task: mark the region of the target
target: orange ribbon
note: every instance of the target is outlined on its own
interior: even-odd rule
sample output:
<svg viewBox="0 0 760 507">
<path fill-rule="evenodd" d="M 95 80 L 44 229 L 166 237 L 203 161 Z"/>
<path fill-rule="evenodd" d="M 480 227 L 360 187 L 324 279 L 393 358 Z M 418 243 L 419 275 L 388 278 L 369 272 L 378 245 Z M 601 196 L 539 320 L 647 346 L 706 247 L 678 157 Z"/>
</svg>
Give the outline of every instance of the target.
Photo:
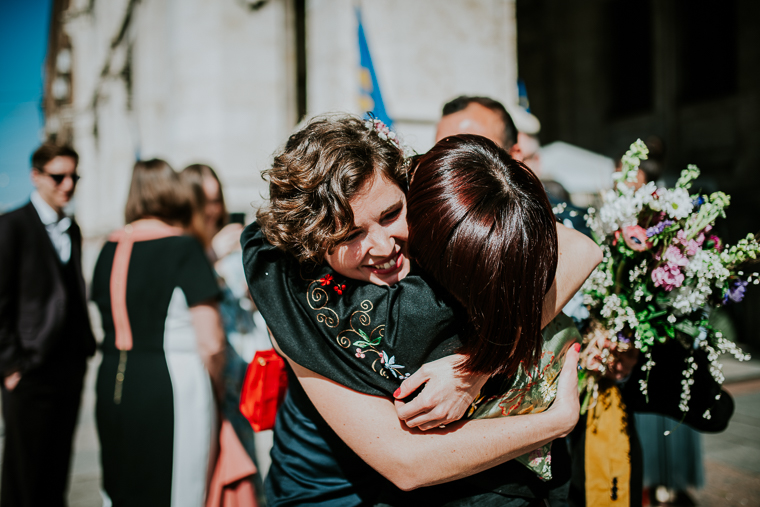
<svg viewBox="0 0 760 507">
<path fill-rule="evenodd" d="M 131 350 L 133 345 L 132 334 L 127 311 L 126 300 L 127 278 L 132 249 L 134 242 L 154 240 L 183 234 L 183 229 L 171 226 L 157 219 L 141 219 L 127 225 L 122 229 L 113 232 L 109 237 L 109 241 L 117 242 L 112 268 L 110 283 L 111 308 L 115 331 L 115 340 L 116 348 L 123 351 Z"/>
</svg>

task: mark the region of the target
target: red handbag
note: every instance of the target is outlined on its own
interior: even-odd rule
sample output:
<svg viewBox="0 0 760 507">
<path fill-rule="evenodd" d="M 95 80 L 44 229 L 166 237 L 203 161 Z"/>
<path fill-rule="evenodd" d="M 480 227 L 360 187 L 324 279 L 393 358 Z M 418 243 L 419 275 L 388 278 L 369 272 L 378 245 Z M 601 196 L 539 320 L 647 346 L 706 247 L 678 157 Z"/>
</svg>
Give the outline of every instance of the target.
<svg viewBox="0 0 760 507">
<path fill-rule="evenodd" d="M 288 383 L 284 360 L 272 349 L 261 351 L 257 351 L 247 370 L 242 389 L 239 408 L 241 412 L 251 424 L 255 432 L 273 429 L 277 411 L 284 399 Z"/>
</svg>

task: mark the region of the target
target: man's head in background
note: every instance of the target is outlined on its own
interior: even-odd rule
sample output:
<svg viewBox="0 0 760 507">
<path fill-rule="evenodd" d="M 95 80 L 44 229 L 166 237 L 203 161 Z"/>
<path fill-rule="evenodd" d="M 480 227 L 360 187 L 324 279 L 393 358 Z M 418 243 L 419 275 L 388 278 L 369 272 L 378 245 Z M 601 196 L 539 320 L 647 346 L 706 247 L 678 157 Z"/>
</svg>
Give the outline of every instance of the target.
<svg viewBox="0 0 760 507">
<path fill-rule="evenodd" d="M 60 146 L 50 143 L 45 143 L 34 152 L 31 159 L 32 165 L 31 179 L 39 194 L 46 203 L 60 215 L 73 196 L 79 176 L 77 173 L 78 155 L 73 149 L 67 146 Z"/>
<path fill-rule="evenodd" d="M 504 149 L 515 159 L 521 160 L 520 148 L 517 143 L 518 135 L 514 122 L 504 106 L 499 102 L 487 97 L 459 96 L 444 105 L 441 119 L 438 123 L 435 141 L 437 142 L 446 136 L 460 134 L 475 134 L 488 138 Z"/>
</svg>

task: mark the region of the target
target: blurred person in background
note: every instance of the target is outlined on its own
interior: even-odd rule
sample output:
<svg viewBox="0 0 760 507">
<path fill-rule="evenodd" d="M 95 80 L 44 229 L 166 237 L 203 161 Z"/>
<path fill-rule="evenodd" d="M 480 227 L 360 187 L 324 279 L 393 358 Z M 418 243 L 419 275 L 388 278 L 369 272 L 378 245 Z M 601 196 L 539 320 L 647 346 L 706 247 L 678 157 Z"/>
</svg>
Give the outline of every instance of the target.
<svg viewBox="0 0 760 507">
<path fill-rule="evenodd" d="M 658 182 L 662 175 L 664 167 L 664 142 L 657 136 L 650 136 L 646 138 L 646 144 L 649 149 L 648 158 L 640 162 L 639 168 L 637 174 L 637 178 L 635 182 L 626 182 L 627 185 L 635 190 L 637 190 L 648 182 Z M 622 169 L 622 158 L 617 158 L 615 162 L 615 172 L 620 172 Z"/>
<path fill-rule="evenodd" d="M 489 139 L 508 152 L 508 154 L 518 161 L 522 161 L 521 147 L 518 143 L 518 132 L 512 119 L 504 106 L 499 102 L 488 97 L 470 96 L 463 95 L 455 98 L 445 104 L 442 110 L 442 116 L 437 125 L 435 140 L 436 143 L 447 136 L 461 134 L 471 134 L 480 135 Z"/>
<path fill-rule="evenodd" d="M 84 281 L 81 266 L 81 232 L 73 218 L 66 216 L 65 209 L 73 196 L 79 177 L 77 173 L 78 154 L 69 147 L 44 144 L 33 153 L 31 177 L 35 190 L 28 205 L 0 217 L 0 372 L 2 376 L 2 407 L 5 435 L 0 503 L 3 507 L 16 506 L 64 506 L 71 457 L 72 443 L 88 356 L 94 354 L 95 344 L 87 311 Z"/>
<path fill-rule="evenodd" d="M 257 350 L 271 348 L 265 322 L 256 309 L 250 296 L 242 264 L 242 251 L 240 243 L 240 237 L 243 230 L 244 218 L 243 213 L 228 214 L 221 183 L 216 173 L 209 165 L 194 164 L 185 168 L 179 175 L 184 184 L 189 184 L 200 209 L 198 216 L 194 221 L 199 236 L 203 237 L 207 255 L 214 267 L 224 294 L 220 307 L 227 338 L 237 354 L 248 363 Z"/>
<path fill-rule="evenodd" d="M 547 179 L 542 172 L 542 168 L 540 151 L 541 147 L 540 141 L 537 135 L 518 132 L 517 144 L 519 145 L 523 163 L 529 167 L 536 175 L 540 177 L 545 189 L 550 197 L 551 201 L 554 207 L 559 203 L 571 203 L 571 197 L 569 193 L 562 184 L 552 179 Z"/>
<path fill-rule="evenodd" d="M 194 223 L 204 224 L 201 233 L 205 240 L 206 253 L 214 266 L 222 296 L 220 303 L 221 316 L 227 340 L 225 368 L 223 376 L 225 393 L 222 402 L 222 413 L 232 426 L 239 441 L 258 470 L 254 433 L 249 422 L 239 411 L 239 401 L 246 370 L 256 350 L 271 348 L 265 322 L 255 307 L 249 295 L 242 263 L 242 250 L 240 244 L 240 236 L 243 230 L 243 224 L 239 222 L 228 223 L 230 218 L 227 212 L 221 183 L 215 171 L 208 165 L 194 164 L 185 168 L 180 174 L 180 179 L 191 189 L 194 196 L 199 217 Z M 258 494 L 263 494 L 261 474 L 256 474 L 252 482 Z"/>
<path fill-rule="evenodd" d="M 443 106 L 442 116 L 437 125 L 435 141 L 436 143 L 445 137 L 458 134 L 474 134 L 483 136 L 494 142 L 516 160 L 523 162 L 540 178 L 542 177 L 540 169 L 540 145 L 537 136 L 518 132 L 512 117 L 501 103 L 488 97 L 463 95 L 449 101 Z M 571 205 L 569 193 L 557 181 L 541 179 L 555 213 L 566 227 L 574 228 L 590 237 L 590 232 L 583 217 L 587 211 Z"/>
<path fill-rule="evenodd" d="M 135 163 L 125 211 L 126 227 L 112 234 L 100 253 L 92 281 L 92 298 L 100 311 L 104 331 L 103 358 L 98 374 L 96 416 L 101 448 L 104 496 L 108 505 L 132 506 L 201 506 L 205 503 L 211 446 L 217 431 L 215 395 L 223 392 L 224 334 L 217 303 L 220 293 L 215 276 L 198 238 L 184 233 L 192 229 L 193 201 L 190 191 L 166 162 L 155 159 Z"/>
</svg>

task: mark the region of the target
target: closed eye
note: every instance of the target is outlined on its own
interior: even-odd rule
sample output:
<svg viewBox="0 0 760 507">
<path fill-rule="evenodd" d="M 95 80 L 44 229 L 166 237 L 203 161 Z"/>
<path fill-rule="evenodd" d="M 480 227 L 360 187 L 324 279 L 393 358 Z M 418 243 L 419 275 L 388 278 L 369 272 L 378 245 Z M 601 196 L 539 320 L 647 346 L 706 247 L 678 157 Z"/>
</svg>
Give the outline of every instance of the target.
<svg viewBox="0 0 760 507">
<path fill-rule="evenodd" d="M 385 223 L 391 222 L 398 218 L 400 214 L 402 209 L 403 208 L 400 204 L 398 207 L 384 214 L 381 220 L 384 224 Z"/>
<path fill-rule="evenodd" d="M 353 231 L 340 243 L 345 244 L 350 243 L 354 241 L 359 238 L 359 237 L 362 233 L 362 230 L 358 229 Z"/>
</svg>

